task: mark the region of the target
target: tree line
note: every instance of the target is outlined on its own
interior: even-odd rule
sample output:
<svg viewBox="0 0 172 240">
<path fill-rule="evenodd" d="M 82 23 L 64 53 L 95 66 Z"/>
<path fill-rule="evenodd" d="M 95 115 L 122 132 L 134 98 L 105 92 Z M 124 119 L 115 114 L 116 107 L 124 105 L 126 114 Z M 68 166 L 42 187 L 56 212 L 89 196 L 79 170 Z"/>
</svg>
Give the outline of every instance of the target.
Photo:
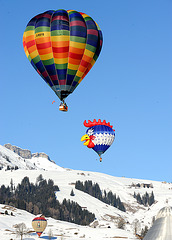
<svg viewBox="0 0 172 240">
<path fill-rule="evenodd" d="M 126 210 L 124 205 L 121 201 L 119 196 L 116 196 L 116 194 L 113 194 L 112 191 L 107 192 L 104 190 L 102 195 L 102 192 L 98 184 L 99 183 L 92 183 L 92 181 L 90 180 L 86 181 L 84 183 L 80 181 L 76 181 L 75 186 L 75 188 L 86 193 L 87 193 L 92 196 L 96 198 L 105 203 L 115 207 L 125 212 Z"/>
<path fill-rule="evenodd" d="M 10 205 L 15 207 L 21 209 L 25 210 L 35 215 L 39 214 L 43 214 L 47 217 L 51 217 L 59 220 L 66 221 L 74 223 L 81 225 L 87 225 L 91 223 L 95 219 L 95 215 L 87 210 L 86 209 L 82 209 L 80 205 L 72 201 L 64 199 L 62 203 L 61 203 L 56 199 L 55 192 L 60 190 L 58 186 L 54 184 L 53 180 L 49 179 L 48 181 L 44 179 L 40 176 L 37 180 L 36 184 L 30 183 L 29 179 L 28 177 L 24 177 L 20 184 L 18 184 L 16 188 L 14 188 L 12 179 L 10 183 L 11 185 L 6 188 L 4 184 L 0 188 L 0 203 Z"/>
</svg>

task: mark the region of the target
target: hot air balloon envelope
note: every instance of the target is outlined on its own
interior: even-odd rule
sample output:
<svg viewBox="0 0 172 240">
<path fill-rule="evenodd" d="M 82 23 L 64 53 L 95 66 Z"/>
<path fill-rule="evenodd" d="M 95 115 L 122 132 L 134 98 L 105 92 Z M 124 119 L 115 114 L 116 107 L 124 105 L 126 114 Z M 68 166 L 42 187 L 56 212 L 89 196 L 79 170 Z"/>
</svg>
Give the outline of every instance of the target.
<svg viewBox="0 0 172 240">
<path fill-rule="evenodd" d="M 92 148 L 100 157 L 100 161 L 102 160 L 101 156 L 112 144 L 114 140 L 115 136 L 115 130 L 113 130 L 113 126 L 110 125 L 110 123 L 106 123 L 105 119 L 103 122 L 99 119 L 97 122 L 94 118 L 94 120 L 92 123 L 89 119 L 87 124 L 85 120 L 84 122 L 84 126 L 89 127 L 87 130 L 85 135 L 83 137 L 82 135 L 81 141 L 84 141 L 84 146 L 85 144 L 88 148 Z"/>
<path fill-rule="evenodd" d="M 23 37 L 23 44 L 26 55 L 29 60 L 38 73 L 57 95 L 62 102 L 67 96 L 73 92 L 93 66 L 99 55 L 102 47 L 102 33 L 99 27 L 93 19 L 86 14 L 72 10 L 65 10 L 61 9 L 56 11 L 52 10 L 47 11 L 32 18 L 27 25 Z"/>
<path fill-rule="evenodd" d="M 32 220 L 32 226 L 35 231 L 38 235 L 40 237 L 42 233 L 45 229 L 47 225 L 47 221 L 44 216 L 39 216 L 41 217 L 37 217 Z"/>
</svg>

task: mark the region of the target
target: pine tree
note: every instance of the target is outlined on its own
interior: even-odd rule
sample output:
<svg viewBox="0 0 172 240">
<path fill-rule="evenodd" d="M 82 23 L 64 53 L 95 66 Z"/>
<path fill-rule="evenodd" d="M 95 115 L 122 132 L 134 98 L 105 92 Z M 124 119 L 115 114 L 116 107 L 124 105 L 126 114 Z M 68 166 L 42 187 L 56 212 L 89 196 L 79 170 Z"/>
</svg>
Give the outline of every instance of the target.
<svg viewBox="0 0 172 240">
<path fill-rule="evenodd" d="M 10 189 L 13 193 L 14 188 L 13 179 L 11 177 L 10 185 Z"/>
<path fill-rule="evenodd" d="M 5 215 L 9 215 L 7 210 L 5 210 Z"/>
<path fill-rule="evenodd" d="M 36 181 L 38 183 L 43 180 L 43 177 L 41 173 L 37 178 Z"/>
<path fill-rule="evenodd" d="M 75 196 L 73 189 L 72 188 L 70 195 L 71 196 Z"/>
<path fill-rule="evenodd" d="M 138 193 L 136 197 L 138 203 L 142 204 L 142 200 L 140 194 Z"/>
<path fill-rule="evenodd" d="M 149 200 L 148 203 L 150 207 L 155 201 L 153 191 L 152 192 L 150 198 L 149 196 Z"/>
</svg>

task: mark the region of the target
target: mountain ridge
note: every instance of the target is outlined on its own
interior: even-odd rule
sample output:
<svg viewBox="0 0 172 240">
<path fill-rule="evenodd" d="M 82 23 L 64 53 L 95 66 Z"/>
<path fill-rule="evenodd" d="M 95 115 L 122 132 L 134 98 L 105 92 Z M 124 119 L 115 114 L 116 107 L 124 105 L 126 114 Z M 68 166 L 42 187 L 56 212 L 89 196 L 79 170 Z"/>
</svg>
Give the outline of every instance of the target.
<svg viewBox="0 0 172 240">
<path fill-rule="evenodd" d="M 23 158 L 30 159 L 33 157 L 44 157 L 48 159 L 50 161 L 52 161 L 48 155 L 42 152 L 40 153 L 36 152 L 38 153 L 33 153 L 32 155 L 31 151 L 27 149 L 23 149 L 14 145 L 11 145 L 9 142 L 8 144 L 4 144 L 4 148 L 5 147 L 10 150 L 16 153 L 21 157 Z"/>
<path fill-rule="evenodd" d="M 52 160 L 50 158 L 47 154 L 43 153 L 34 153 L 32 154 L 30 150 L 20 148 L 12 145 L 8 143 L 8 144 L 3 145 L 5 146 L 0 145 L 0 169 L 13 170 L 17 169 L 34 170 L 42 169 L 45 170 L 50 170 L 54 169 L 59 170 L 64 170 L 64 168 L 60 167 Z M 48 169 L 45 169 L 45 165 L 46 167 Z"/>
</svg>

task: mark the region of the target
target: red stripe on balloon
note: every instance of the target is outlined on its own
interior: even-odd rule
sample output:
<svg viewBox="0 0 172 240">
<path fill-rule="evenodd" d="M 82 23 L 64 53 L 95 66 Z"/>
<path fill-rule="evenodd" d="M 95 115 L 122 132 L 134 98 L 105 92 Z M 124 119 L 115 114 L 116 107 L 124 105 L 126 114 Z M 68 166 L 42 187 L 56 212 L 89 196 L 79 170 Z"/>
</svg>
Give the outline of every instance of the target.
<svg viewBox="0 0 172 240">
<path fill-rule="evenodd" d="M 33 46 L 34 44 L 35 46 L 35 40 L 33 40 L 26 43 L 27 48 L 29 48 Z"/>
<path fill-rule="evenodd" d="M 43 15 L 41 17 L 47 18 L 51 19 L 52 16 L 50 14 L 44 13 L 40 15 Z"/>
<path fill-rule="evenodd" d="M 69 55 L 70 58 L 77 59 L 82 59 L 83 54 L 82 56 L 82 54 L 78 54 L 70 52 Z"/>
<path fill-rule="evenodd" d="M 56 81 L 54 80 L 58 80 L 57 75 L 51 75 L 50 78 L 51 76 L 51 80 Z"/>
<path fill-rule="evenodd" d="M 89 34 L 93 35 L 98 36 L 98 31 L 93 29 L 88 29 L 87 32 L 87 34 Z"/>
<path fill-rule="evenodd" d="M 89 62 L 85 61 L 82 59 L 81 64 L 82 66 L 86 68 L 88 66 Z"/>
<path fill-rule="evenodd" d="M 45 43 L 37 44 L 37 48 L 39 49 L 43 49 L 51 47 L 51 42 L 47 42 Z"/>
<path fill-rule="evenodd" d="M 66 79 L 64 80 L 59 80 L 59 85 L 66 85 Z"/>
<path fill-rule="evenodd" d="M 69 51 L 69 47 L 68 46 L 66 47 L 52 47 L 54 53 L 59 53 L 68 52 Z"/>
<path fill-rule="evenodd" d="M 68 21 L 68 18 L 65 16 L 54 16 L 52 19 L 52 21 L 57 20 L 64 20 Z"/>
<path fill-rule="evenodd" d="M 42 76 L 46 78 L 48 75 L 49 74 L 45 71 L 41 74 L 44 75 Z"/>
<path fill-rule="evenodd" d="M 85 23 L 81 21 L 72 21 L 71 23 L 70 21 L 70 26 L 81 26 L 86 27 Z"/>
</svg>

